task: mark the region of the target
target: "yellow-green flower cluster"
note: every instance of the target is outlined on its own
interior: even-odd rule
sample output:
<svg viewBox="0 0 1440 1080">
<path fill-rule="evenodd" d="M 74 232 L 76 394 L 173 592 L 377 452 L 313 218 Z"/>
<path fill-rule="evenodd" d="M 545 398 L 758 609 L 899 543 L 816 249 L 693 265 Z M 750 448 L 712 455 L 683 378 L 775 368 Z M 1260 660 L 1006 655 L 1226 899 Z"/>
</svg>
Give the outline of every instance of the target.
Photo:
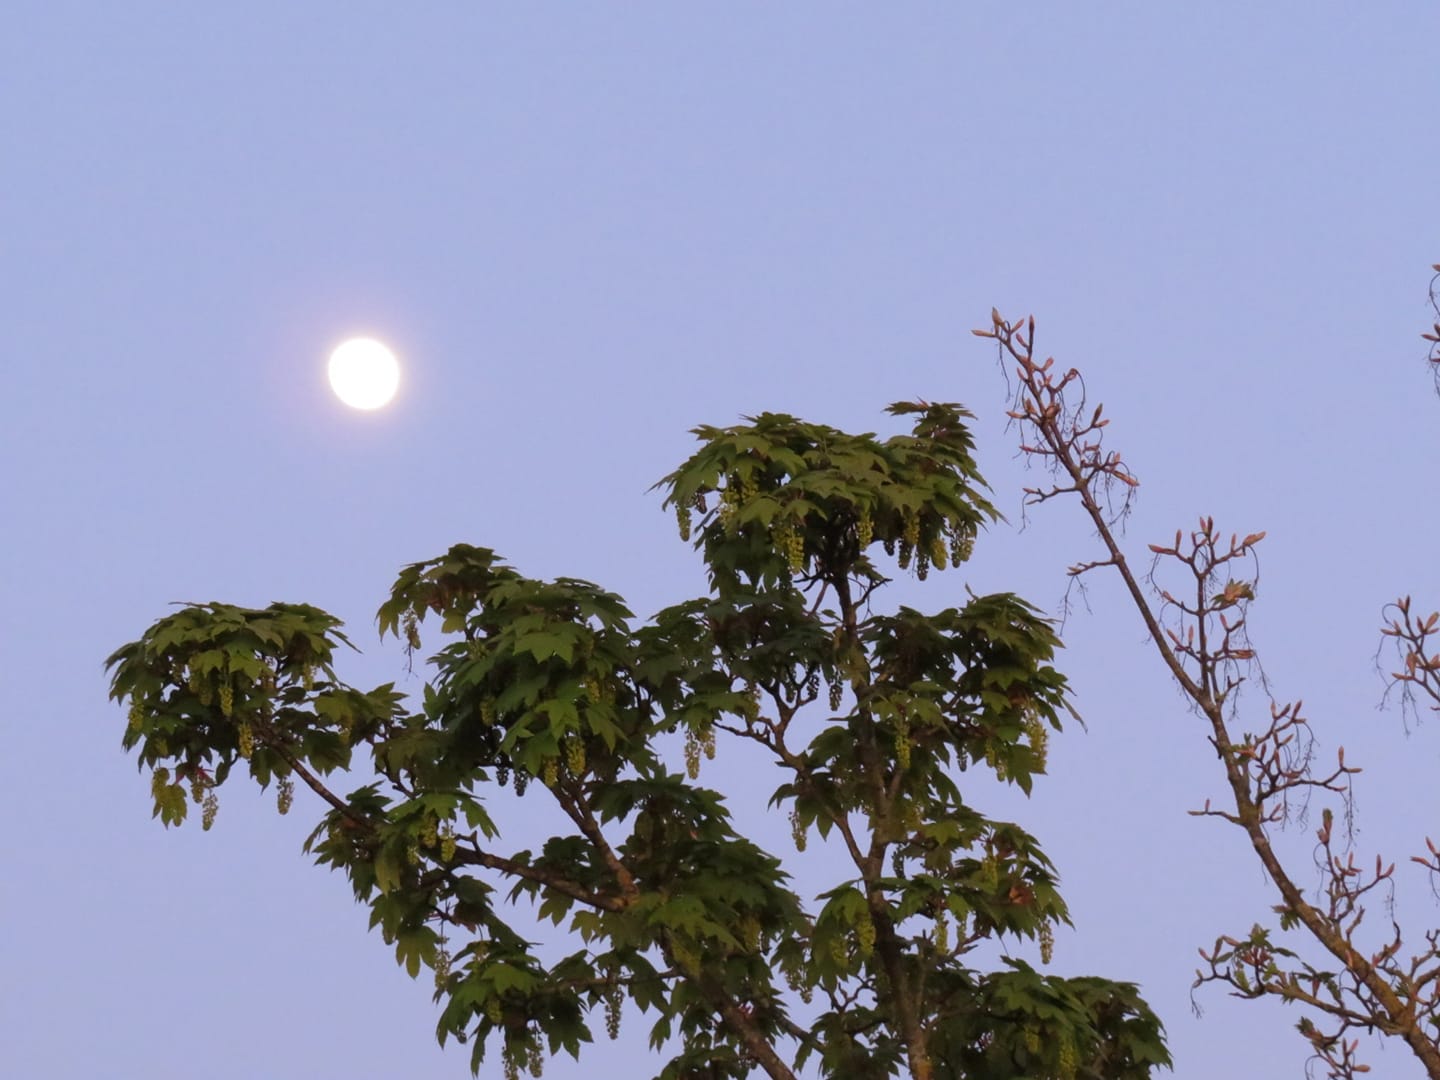
<svg viewBox="0 0 1440 1080">
<path fill-rule="evenodd" d="M 858 953 L 863 958 L 868 958 L 873 952 L 876 940 L 876 930 L 874 922 L 867 910 L 863 911 L 854 918 L 854 928 Z"/>
<path fill-rule="evenodd" d="M 772 535 L 776 550 L 785 560 L 792 573 L 799 573 L 804 569 L 805 559 L 805 547 L 802 522 L 798 527 L 795 523 L 785 522 L 774 527 Z"/>
<path fill-rule="evenodd" d="M 587 763 L 586 747 L 579 737 L 570 736 L 562 741 L 562 747 L 565 757 L 566 770 L 574 777 L 580 777 L 584 774 Z"/>
<path fill-rule="evenodd" d="M 1024 728 L 1032 750 L 1035 756 L 1040 770 L 1045 769 L 1048 755 L 1048 748 L 1049 730 L 1040 716 L 1034 711 L 1033 706 L 1026 711 L 1024 723 Z"/>
<path fill-rule="evenodd" d="M 910 737 L 908 720 L 903 716 L 898 716 L 894 722 L 894 735 L 896 751 L 896 763 L 901 772 L 907 771 L 911 764 L 912 745 Z"/>
<path fill-rule="evenodd" d="M 857 545 L 862 551 L 870 545 L 873 540 L 874 532 L 874 523 L 869 507 L 863 507 L 859 513 L 856 525 L 856 535 Z"/>
</svg>

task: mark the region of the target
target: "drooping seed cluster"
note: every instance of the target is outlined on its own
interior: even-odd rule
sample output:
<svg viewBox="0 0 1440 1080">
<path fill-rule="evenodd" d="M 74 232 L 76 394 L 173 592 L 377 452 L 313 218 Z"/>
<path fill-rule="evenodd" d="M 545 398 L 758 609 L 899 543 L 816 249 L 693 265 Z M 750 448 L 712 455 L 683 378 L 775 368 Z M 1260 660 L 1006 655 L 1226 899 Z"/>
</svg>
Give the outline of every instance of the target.
<svg viewBox="0 0 1440 1080">
<path fill-rule="evenodd" d="M 612 1041 L 618 1039 L 619 1034 L 624 996 L 622 989 L 617 980 L 612 980 L 606 987 L 604 999 L 605 1017 L 607 1035 Z"/>
<path fill-rule="evenodd" d="M 577 778 L 583 776 L 586 769 L 587 761 L 586 749 L 582 739 L 568 735 L 562 742 L 562 747 L 565 757 L 565 767 L 570 774 Z"/>
<path fill-rule="evenodd" d="M 804 1004 L 810 1004 L 813 998 L 813 988 L 803 979 L 799 959 L 788 959 L 781 964 L 782 973 L 788 987 L 791 991 L 797 993 Z"/>
<path fill-rule="evenodd" d="M 282 815 L 287 814 L 292 807 L 294 795 L 294 782 L 292 776 L 286 775 L 280 777 L 277 782 L 277 810 Z"/>
<path fill-rule="evenodd" d="M 1049 730 L 1042 719 L 1034 710 L 1032 705 L 1025 714 L 1024 727 L 1030 746 L 1036 758 L 1040 770 L 1044 770 L 1046 766 L 1048 755 Z"/>
<path fill-rule="evenodd" d="M 798 574 L 804 570 L 805 562 L 805 544 L 803 532 L 803 523 L 785 522 L 772 527 L 772 539 L 775 549 L 785 560 L 791 572 Z"/>
<path fill-rule="evenodd" d="M 745 951 L 752 954 L 757 953 L 761 950 L 762 940 L 762 929 L 759 921 L 754 915 L 748 914 L 741 918 L 738 928 L 739 932 L 738 936 Z"/>
<path fill-rule="evenodd" d="M 863 958 L 868 958 L 873 952 L 877 934 L 874 922 L 867 910 L 855 915 L 854 928 L 858 953 Z"/>
<path fill-rule="evenodd" d="M 1079 1064 L 1077 1051 L 1071 1038 L 1068 1033 L 1061 1033 L 1057 1055 L 1057 1063 L 1061 1080 L 1074 1080 Z"/>
<path fill-rule="evenodd" d="M 697 731 L 691 729 L 686 732 L 684 747 L 684 755 L 687 776 L 693 781 L 699 777 L 701 754 L 707 760 L 714 760 L 716 753 L 716 738 L 713 726 L 707 723 Z"/>
<path fill-rule="evenodd" d="M 976 535 L 973 525 L 952 530 L 950 534 L 950 552 L 952 564 L 957 565 L 969 560 L 973 552 Z"/>
<path fill-rule="evenodd" d="M 908 771 L 911 765 L 912 745 L 910 735 L 908 718 L 900 714 L 894 721 L 894 733 L 897 767 L 902 772 Z"/>
<path fill-rule="evenodd" d="M 443 943 L 436 948 L 433 965 L 435 990 L 440 991 L 444 989 L 451 971 L 451 958 Z"/>
<path fill-rule="evenodd" d="M 870 509 L 866 507 L 859 512 L 856 524 L 856 539 L 858 547 L 862 550 L 867 549 L 873 540 L 874 532 L 874 524 Z"/>
<path fill-rule="evenodd" d="M 988 891 L 996 891 L 999 886 L 999 860 L 994 852 L 988 852 L 984 857 L 981 863 L 980 874 L 982 887 Z"/>
</svg>

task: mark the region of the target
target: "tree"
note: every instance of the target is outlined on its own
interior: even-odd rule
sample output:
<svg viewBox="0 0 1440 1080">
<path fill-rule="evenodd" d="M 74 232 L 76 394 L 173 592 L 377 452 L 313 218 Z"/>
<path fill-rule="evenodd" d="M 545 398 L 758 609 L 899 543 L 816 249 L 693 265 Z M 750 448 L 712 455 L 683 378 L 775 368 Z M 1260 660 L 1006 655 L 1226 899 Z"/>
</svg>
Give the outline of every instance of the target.
<svg viewBox="0 0 1440 1080">
<path fill-rule="evenodd" d="M 617 596 L 581 579 L 527 579 L 488 549 L 463 545 L 403 569 L 378 615 L 380 631 L 403 639 L 414 661 L 425 621 L 435 616 L 444 644 L 427 660 L 433 674 L 413 712 L 391 683 L 365 692 L 339 680 L 335 653 L 349 642 L 336 618 L 304 604 L 182 606 L 110 656 L 111 696 L 130 704 L 124 743 L 151 772 L 156 817 L 178 825 L 195 802 L 210 827 L 219 788 L 237 772 L 278 789 L 279 811 L 289 810 L 297 777 L 325 806 L 307 847 L 321 864 L 343 871 L 410 975 L 430 967 L 441 1012 L 437 1036 L 471 1042 L 474 1069 L 495 1048 L 511 1078 L 560 1050 L 578 1056 L 597 1011 L 614 1038 L 625 1001 L 653 1015 L 652 1045 L 681 1045 L 659 1077 L 792 1077 L 807 1066 L 833 1077 L 1142 1078 L 1169 1062 L 1160 1024 L 1130 983 L 1044 975 L 1020 958 L 978 971 L 971 956 L 983 943 L 1031 941 L 1048 963 L 1054 924 L 1069 921 L 1052 864 L 1024 828 L 986 816 L 975 804 L 993 778 L 1029 791 L 1068 707 L 1066 679 L 1050 665 L 1059 640 L 1039 612 L 1012 594 L 980 596 L 930 615 L 907 607 L 879 614 L 885 556 L 920 578 L 966 562 L 981 527 L 994 520 L 961 406 L 918 403 L 890 406 L 913 430 L 883 440 L 767 413 L 732 428 L 696 428 L 700 449 L 657 486 L 709 570 L 710 592 L 637 623 Z M 808 904 L 778 857 L 733 829 L 724 796 L 698 782 L 721 737 L 756 744 L 781 770 L 770 805 L 788 817 L 797 850 L 816 837 L 842 850 L 850 868 Z M 500 787 L 552 802 L 568 824 L 538 850 L 503 851 Z M 557 956 L 527 940 L 505 900 L 528 901 L 535 916 L 567 926 L 574 951 Z M 671 772 L 664 750 L 684 738 L 685 772 Z M 337 776 L 366 769 L 365 782 L 342 795 Z"/>
<path fill-rule="evenodd" d="M 1436 264 L 1431 267 L 1435 274 L 1431 281 L 1429 291 L 1429 303 L 1436 316 L 1436 321 L 1428 332 L 1422 334 L 1422 338 L 1429 343 L 1427 359 L 1430 364 L 1438 392 L 1440 392 L 1440 264 Z"/>
<path fill-rule="evenodd" d="M 1102 406 L 1087 405 L 1084 382 L 1077 369 L 1059 370 L 1052 357 L 1040 361 L 1034 352 L 1034 317 L 1011 322 L 993 310 L 991 325 L 973 333 L 997 342 L 1003 363 L 1014 363 L 1019 383 L 1009 415 L 1021 428 L 1021 452 L 1044 464 L 1053 482 L 1025 490 L 1030 506 L 1063 496 L 1076 496 L 1102 542 L 1103 556 L 1070 567 L 1072 581 L 1105 566 L 1117 571 L 1164 667 L 1206 725 L 1226 782 L 1223 808 L 1207 803 L 1191 813 L 1221 819 L 1242 831 L 1277 895 L 1272 926 L 1257 922 L 1249 932 L 1221 935 L 1202 955 L 1195 986 L 1220 983 L 1240 998 L 1275 998 L 1305 1010 L 1296 1027 L 1329 1077 L 1350 1080 L 1370 1069 L 1358 1058 L 1360 1030 L 1400 1040 L 1434 1080 L 1440 1080 L 1440 928 L 1406 934 L 1393 911 L 1395 863 L 1356 859 L 1353 832 L 1336 822 L 1336 807 L 1346 823 L 1353 820 L 1352 779 L 1359 771 L 1339 748 L 1334 765 L 1317 764 L 1310 724 L 1299 702 L 1271 697 L 1247 631 L 1247 612 L 1255 597 L 1257 548 L 1266 533 L 1224 536 L 1210 516 L 1149 549 L 1154 559 L 1143 583 L 1126 554 L 1118 531 L 1138 482 L 1119 452 L 1106 448 Z M 1386 607 L 1381 633 L 1395 644 L 1399 668 L 1392 676 L 1408 707 L 1427 697 L 1440 712 L 1440 611 L 1421 617 L 1404 596 Z M 1316 838 L 1319 881 L 1313 900 L 1272 842 L 1272 832 L 1299 818 L 1312 797 L 1322 804 Z M 1390 911 L 1389 928 L 1376 936 L 1360 930 L 1368 906 L 1378 901 Z M 1255 718 L 1242 707 L 1240 690 L 1248 681 L 1261 687 L 1265 709 Z M 1432 876 L 1440 875 L 1440 848 L 1427 836 L 1424 851 L 1411 857 Z M 1440 378 L 1440 323 L 1425 338 Z M 1404 954 L 1406 936 L 1420 944 Z M 1433 281 L 1430 302 L 1440 312 Z"/>
</svg>

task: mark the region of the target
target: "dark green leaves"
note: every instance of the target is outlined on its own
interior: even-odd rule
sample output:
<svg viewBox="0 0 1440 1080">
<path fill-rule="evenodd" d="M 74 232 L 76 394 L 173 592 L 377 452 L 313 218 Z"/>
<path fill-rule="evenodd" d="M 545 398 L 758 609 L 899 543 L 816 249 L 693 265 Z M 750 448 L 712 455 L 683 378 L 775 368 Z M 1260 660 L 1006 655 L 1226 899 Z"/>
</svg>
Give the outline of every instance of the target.
<svg viewBox="0 0 1440 1080">
<path fill-rule="evenodd" d="M 794 578 L 839 582 L 852 575 L 877 579 L 869 552 L 876 543 L 897 556 L 902 569 L 913 566 L 920 575 L 966 560 L 979 527 L 999 514 L 980 493 L 985 488 L 971 455 L 972 441 L 963 421 L 971 415 L 957 404 L 901 404 L 890 407 L 894 415 L 917 415 L 913 434 L 881 441 L 869 434 L 856 436 L 781 414 L 763 413 L 740 427 L 694 429 L 703 448 L 658 484 L 667 490 L 666 506 L 675 510 L 683 537 L 691 537 L 704 554 L 715 589 L 723 596 L 742 586 L 755 590 L 786 585 Z"/>
<path fill-rule="evenodd" d="M 1010 594 L 976 597 L 934 613 L 884 609 L 878 548 L 920 578 L 966 561 L 980 526 L 993 520 L 961 406 L 912 402 L 890 407 L 912 430 L 883 440 L 767 413 L 730 428 L 698 428 L 699 450 L 661 483 L 669 507 L 710 568 L 711 594 L 670 606 L 639 626 L 618 597 L 587 581 L 528 579 L 486 548 L 464 545 L 403 569 L 378 614 L 379 632 L 400 637 L 415 664 L 427 619 L 440 635 L 416 703 L 407 705 L 391 684 L 364 693 L 339 681 L 331 664 L 344 639 L 335 618 L 306 605 L 184 607 L 111 656 L 112 696 L 131 706 L 124 742 L 151 770 L 156 817 L 178 825 L 193 800 L 213 819 L 215 792 L 239 761 L 287 807 L 297 779 L 321 800 L 322 818 L 305 846 L 320 863 L 342 872 L 409 974 L 431 969 L 441 1010 L 438 1037 L 471 1042 L 477 1071 L 490 1046 L 508 1076 L 538 1071 L 548 1053 L 580 1054 L 598 1017 L 613 1038 L 624 1001 L 650 1013 L 652 1045 L 674 1052 L 661 1077 L 788 1077 L 808 1061 L 833 1078 L 889 1077 L 906 1070 L 935 1076 L 1140 1078 L 1167 1061 L 1157 1022 L 1126 983 L 1045 978 L 1019 961 L 1003 972 L 972 972 L 964 959 L 983 942 L 1034 942 L 1048 961 L 1054 924 L 1069 921 L 1053 866 L 1033 836 L 979 808 L 995 779 L 1030 789 L 1067 705 L 1065 679 L 1050 666 L 1059 642 L 1039 612 Z M 723 794 L 699 782 L 707 759 L 748 741 L 782 776 L 771 805 L 790 822 L 754 839 L 736 833 Z M 803 899 L 774 850 L 816 837 L 846 861 L 839 881 L 807 882 Z M 538 798 L 558 827 L 536 850 L 506 850 L 504 828 Z M 529 917 L 568 930 L 577 949 L 559 960 L 538 954 Z M 327 777 L 360 767 L 361 785 L 342 795 Z M 684 774 L 668 767 L 683 740 Z"/>
</svg>

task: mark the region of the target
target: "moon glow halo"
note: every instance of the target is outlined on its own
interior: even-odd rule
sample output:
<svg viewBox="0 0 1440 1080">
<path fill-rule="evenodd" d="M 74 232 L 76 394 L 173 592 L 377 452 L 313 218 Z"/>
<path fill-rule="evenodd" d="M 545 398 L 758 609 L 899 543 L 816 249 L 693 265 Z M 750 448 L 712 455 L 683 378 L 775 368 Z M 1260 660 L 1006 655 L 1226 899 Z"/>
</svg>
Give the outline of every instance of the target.
<svg viewBox="0 0 1440 1080">
<path fill-rule="evenodd" d="M 352 408 L 369 411 L 383 407 L 393 399 L 399 384 L 400 370 L 396 354 L 381 342 L 368 338 L 353 338 L 342 343 L 332 352 L 328 367 L 329 381 L 338 398 Z"/>
</svg>

